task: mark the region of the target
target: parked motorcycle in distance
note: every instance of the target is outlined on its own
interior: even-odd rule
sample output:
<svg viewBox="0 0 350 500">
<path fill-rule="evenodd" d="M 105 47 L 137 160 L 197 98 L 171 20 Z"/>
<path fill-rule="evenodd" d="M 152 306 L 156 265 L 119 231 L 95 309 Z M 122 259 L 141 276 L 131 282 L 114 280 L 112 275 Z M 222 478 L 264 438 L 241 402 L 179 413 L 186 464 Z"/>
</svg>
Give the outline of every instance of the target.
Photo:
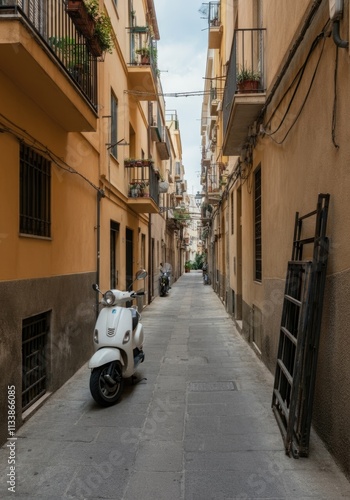
<svg viewBox="0 0 350 500">
<path fill-rule="evenodd" d="M 159 282 L 159 293 L 161 297 L 163 297 L 167 295 L 171 287 L 170 284 L 170 280 L 172 268 L 171 264 L 167 263 L 163 264 L 161 263 Z"/>
<path fill-rule="evenodd" d="M 145 294 L 145 292 L 121 291 L 116 289 L 108 290 L 103 294 L 96 283 L 92 289 L 102 294 L 101 304 L 103 305 L 96 322 L 93 339 L 95 352 L 90 360 L 88 365 L 91 370 L 90 383 L 90 392 L 95 401 L 100 405 L 106 407 L 117 403 L 123 391 L 125 379 L 131 377 L 135 372 L 139 364 L 144 361 L 143 342 L 144 338 L 143 327 L 140 321 L 141 315 L 135 307 L 121 307 L 125 303 Z M 136 273 L 136 277 L 130 288 L 136 280 L 144 279 L 147 275 L 146 270 L 141 270 Z"/>
<path fill-rule="evenodd" d="M 204 285 L 208 285 L 209 284 L 209 280 L 208 267 L 206 263 L 204 263 L 202 268 L 203 276 L 203 283 Z"/>
</svg>

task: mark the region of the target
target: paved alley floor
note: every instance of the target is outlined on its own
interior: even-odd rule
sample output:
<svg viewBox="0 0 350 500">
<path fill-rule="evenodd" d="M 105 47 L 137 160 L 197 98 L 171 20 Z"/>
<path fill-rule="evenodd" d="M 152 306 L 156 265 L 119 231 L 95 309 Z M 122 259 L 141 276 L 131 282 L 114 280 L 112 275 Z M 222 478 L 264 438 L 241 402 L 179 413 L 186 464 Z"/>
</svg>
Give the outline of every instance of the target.
<svg viewBox="0 0 350 500">
<path fill-rule="evenodd" d="M 350 497 L 350 485 L 316 435 L 310 435 L 310 457 L 296 460 L 285 455 L 281 435 L 271 409 L 273 377 L 238 333 L 220 301 L 210 286 L 203 286 L 200 272 L 191 272 L 183 275 L 172 287 L 169 296 L 155 299 L 142 313 L 145 335 L 145 360 L 138 372 L 139 378 L 148 378 L 133 386 L 129 380 L 120 404 L 107 408 L 99 408 L 92 399 L 89 390 L 89 370 L 85 365 L 59 390 L 18 430 L 15 444 L 16 476 L 15 494 L 7 490 L 9 449 L 6 445 L 0 449 L 0 498 L 51 499 L 181 500 L 308 499 L 336 500 Z"/>
</svg>

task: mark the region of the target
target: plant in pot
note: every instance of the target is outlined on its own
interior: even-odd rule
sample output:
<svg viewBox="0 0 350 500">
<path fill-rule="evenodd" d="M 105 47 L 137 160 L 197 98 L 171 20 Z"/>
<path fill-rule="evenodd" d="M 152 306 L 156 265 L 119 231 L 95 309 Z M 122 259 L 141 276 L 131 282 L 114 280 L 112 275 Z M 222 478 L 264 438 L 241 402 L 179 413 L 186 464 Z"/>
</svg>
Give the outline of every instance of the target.
<svg viewBox="0 0 350 500">
<path fill-rule="evenodd" d="M 136 50 L 135 52 L 141 56 L 141 64 L 143 65 L 150 64 L 150 48 L 146 46 Z"/>
<path fill-rule="evenodd" d="M 58 57 L 63 61 L 73 78 L 81 85 L 88 76 L 90 68 L 89 59 L 85 43 L 80 43 L 75 39 L 68 37 L 50 37 L 49 40 L 50 45 Z"/>
<path fill-rule="evenodd" d="M 185 264 L 185 270 L 186 274 L 188 271 L 189 273 L 192 268 L 192 262 L 190 261 L 186 261 Z"/>
<path fill-rule="evenodd" d="M 254 71 L 243 66 L 239 69 L 237 69 L 236 77 L 238 92 L 241 93 L 250 93 L 257 92 L 259 88 L 261 76 L 259 72 Z"/>
<path fill-rule="evenodd" d="M 103 52 L 112 52 L 113 45 L 111 21 L 106 13 L 99 10 L 99 4 L 98 0 L 68 0 L 66 11 L 73 21 L 78 31 L 86 37 L 92 54 L 97 57 L 102 56 Z"/>
<path fill-rule="evenodd" d="M 81 34 L 87 38 L 91 38 L 93 35 L 95 27 L 95 22 L 94 17 L 89 11 L 89 9 L 86 0 L 68 0 L 66 4 L 66 11 L 69 16 L 72 20 L 76 28 Z M 98 5 L 97 8 L 98 11 Z"/>
<path fill-rule="evenodd" d="M 140 196 L 145 197 L 149 197 L 149 182 L 147 181 L 142 181 L 142 183 L 140 185 Z"/>
<path fill-rule="evenodd" d="M 138 183 L 132 182 L 131 182 L 129 186 L 129 196 L 133 198 L 138 198 L 140 194 L 140 186 Z"/>
<path fill-rule="evenodd" d="M 96 18 L 96 25 L 93 39 L 97 39 L 98 42 L 103 54 L 103 52 L 107 52 L 112 53 L 113 44 L 112 35 L 112 28 L 110 19 L 108 15 L 101 11 Z"/>
</svg>

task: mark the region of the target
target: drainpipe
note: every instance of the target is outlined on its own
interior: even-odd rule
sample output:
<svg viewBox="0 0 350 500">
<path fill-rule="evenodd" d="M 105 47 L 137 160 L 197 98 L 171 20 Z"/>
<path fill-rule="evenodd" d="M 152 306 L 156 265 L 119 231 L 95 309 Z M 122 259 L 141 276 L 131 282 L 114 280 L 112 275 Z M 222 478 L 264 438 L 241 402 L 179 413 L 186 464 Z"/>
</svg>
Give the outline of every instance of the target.
<svg viewBox="0 0 350 500">
<path fill-rule="evenodd" d="M 333 22 L 333 26 L 332 30 L 333 40 L 338 47 L 341 48 L 348 48 L 349 46 L 349 41 L 342 40 L 340 36 L 340 22 L 341 21 L 337 20 Z"/>
<path fill-rule="evenodd" d="M 97 231 L 96 254 L 96 282 L 99 286 L 100 274 L 100 231 L 101 209 L 101 199 L 105 197 L 105 193 L 103 189 L 98 189 L 97 194 L 97 225 L 96 227 Z M 99 295 L 96 291 L 96 320 L 99 312 Z"/>
<path fill-rule="evenodd" d="M 149 212 L 148 229 L 148 305 L 151 304 L 152 296 L 153 270 L 152 265 L 152 216 Z M 151 158 L 150 146 L 151 142 L 151 133 L 149 124 L 152 123 L 152 103 L 148 101 L 148 125 L 147 138 L 148 146 L 147 144 L 148 150 L 148 158 Z M 153 168 L 150 165 L 149 168 Z M 150 179 L 150 172 L 149 177 Z"/>
</svg>

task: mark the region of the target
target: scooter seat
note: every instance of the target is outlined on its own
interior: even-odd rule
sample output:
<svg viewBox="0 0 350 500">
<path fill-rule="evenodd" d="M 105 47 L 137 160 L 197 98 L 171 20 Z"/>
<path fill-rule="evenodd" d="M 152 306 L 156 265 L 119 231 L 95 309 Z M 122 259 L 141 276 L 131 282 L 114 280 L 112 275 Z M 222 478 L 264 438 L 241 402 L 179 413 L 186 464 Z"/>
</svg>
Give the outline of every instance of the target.
<svg viewBox="0 0 350 500">
<path fill-rule="evenodd" d="M 134 331 L 137 326 L 139 321 L 139 317 L 138 313 L 136 309 L 132 308 L 131 310 L 132 318 L 132 327 Z"/>
</svg>

